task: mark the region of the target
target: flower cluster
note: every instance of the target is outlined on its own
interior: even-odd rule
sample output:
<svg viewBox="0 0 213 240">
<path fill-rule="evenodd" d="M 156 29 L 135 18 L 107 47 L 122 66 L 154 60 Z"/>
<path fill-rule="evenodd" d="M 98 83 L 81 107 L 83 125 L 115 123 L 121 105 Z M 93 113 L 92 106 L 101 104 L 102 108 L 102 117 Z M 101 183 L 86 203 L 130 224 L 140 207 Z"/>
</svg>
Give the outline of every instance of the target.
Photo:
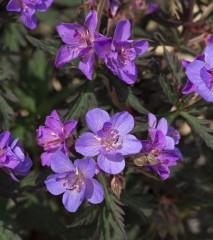
<svg viewBox="0 0 213 240">
<path fill-rule="evenodd" d="M 23 22 L 26 26 L 27 27 L 32 30 L 36 28 L 37 26 L 37 22 L 36 11 L 44 12 L 49 8 L 53 1 L 54 0 L 10 0 L 7 6 L 7 9 L 8 11 L 19 12 L 21 13 L 21 18 Z"/>
<path fill-rule="evenodd" d="M 84 73 L 87 78 L 91 80 L 93 75 L 95 56 L 95 52 L 102 60 L 103 58 L 107 67 L 122 80 L 128 84 L 133 84 L 137 79 L 137 70 L 134 61 L 136 57 L 141 55 L 147 51 L 148 47 L 148 42 L 144 40 L 133 41 L 135 40 L 129 40 L 131 26 L 128 20 L 121 21 L 117 24 L 113 38 L 108 38 L 96 32 L 95 32 L 97 24 L 97 15 L 96 11 L 92 10 L 88 14 L 85 20 L 84 26 L 77 24 L 70 24 L 62 23 L 57 26 L 58 33 L 65 45 L 61 46 L 57 54 L 55 62 L 56 67 L 59 67 L 78 57 L 80 60 L 79 65 L 79 69 Z"/>
<path fill-rule="evenodd" d="M 148 116 L 149 120 L 149 126 L 148 130 L 150 138 L 150 140 L 142 140 L 143 149 L 142 149 L 140 158 L 143 162 L 142 164 L 148 169 L 152 169 L 164 180 L 168 178 L 170 174 L 169 166 L 175 166 L 177 160 L 182 160 L 182 155 L 178 148 L 174 147 L 179 143 L 180 137 L 179 132 L 170 126 L 169 126 L 165 118 L 161 118 L 158 124 L 156 118 L 151 112 Z"/>
<path fill-rule="evenodd" d="M 24 150 L 19 142 L 18 138 L 14 140 L 10 132 L 6 131 L 4 131 L 4 132 L 0 134 L 0 168 L 2 168 L 6 170 L 14 180 L 18 181 L 17 177 L 15 176 L 25 176 L 29 173 L 30 169 L 32 166 L 32 161 L 29 157 L 24 155 Z"/>
<path fill-rule="evenodd" d="M 196 92 L 197 93 L 205 99 L 206 101 L 213 102 L 213 49 L 213 42 L 210 41 L 210 44 L 205 48 L 204 53 L 205 54 L 199 55 L 197 56 L 194 61 L 190 62 L 185 60 L 182 61 L 183 66 L 186 68 L 186 74 L 188 78 L 188 81 L 186 85 L 182 91 L 183 94 L 188 94 L 192 92 Z"/>
<path fill-rule="evenodd" d="M 166 119 L 162 118 L 158 124 L 154 114 L 149 114 L 149 134 L 152 141 L 144 140 L 140 141 L 134 135 L 129 134 L 134 127 L 134 120 L 131 114 L 127 112 L 119 112 L 110 117 L 107 112 L 98 108 L 96 108 L 87 112 L 85 120 L 88 127 L 91 131 L 82 133 L 75 142 L 75 148 L 76 152 L 84 156 L 84 158 L 75 160 L 74 163 L 68 158 L 69 150 L 66 141 L 71 135 L 76 126 L 77 122 L 73 121 L 62 123 L 56 111 L 53 111 L 50 116 L 46 119 L 45 126 L 40 126 L 38 130 L 38 144 L 48 151 L 41 155 L 42 161 L 42 165 L 46 165 L 51 167 L 55 174 L 50 175 L 45 182 L 48 191 L 54 195 L 58 195 L 63 193 L 63 203 L 66 209 L 71 212 L 75 212 L 84 200 L 88 200 L 90 203 L 97 204 L 103 201 L 104 197 L 104 192 L 100 183 L 94 179 L 94 175 L 102 172 L 115 175 L 121 173 L 125 167 L 125 157 L 130 157 L 134 159 L 138 154 L 142 158 L 147 158 L 143 165 L 147 169 L 152 169 L 158 173 L 163 180 L 169 177 L 169 166 L 175 165 L 177 160 L 182 159 L 181 152 L 174 146 L 179 143 L 180 136 L 178 132 L 170 126 L 168 126 Z M 119 177 L 114 176 L 114 182 L 112 185 L 116 193 L 120 195 L 121 187 L 116 185 L 120 182 Z"/>
</svg>

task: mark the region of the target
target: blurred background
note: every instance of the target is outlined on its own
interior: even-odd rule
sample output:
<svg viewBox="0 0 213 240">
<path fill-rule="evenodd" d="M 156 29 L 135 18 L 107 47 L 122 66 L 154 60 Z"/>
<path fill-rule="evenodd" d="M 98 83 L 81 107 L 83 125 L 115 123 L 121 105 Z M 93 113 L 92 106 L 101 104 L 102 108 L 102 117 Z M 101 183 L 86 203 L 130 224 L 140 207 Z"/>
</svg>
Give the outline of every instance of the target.
<svg viewBox="0 0 213 240">
<path fill-rule="evenodd" d="M 93 81 L 87 80 L 77 67 L 77 61 L 73 61 L 57 70 L 54 65 L 56 53 L 62 43 L 56 31 L 56 27 L 59 22 L 74 23 L 82 23 L 89 8 L 86 2 L 78 0 L 55 0 L 46 13 L 37 13 L 39 24 L 35 31 L 29 30 L 20 22 L 20 14 L 6 11 L 7 0 L 0 1 L 0 130 L 10 130 L 21 142 L 34 163 L 31 173 L 19 183 L 14 182 L 6 173 L 0 171 L 0 240 L 28 239 L 32 240 L 77 239 L 106 239 L 119 240 L 124 239 L 124 223 L 127 238 L 131 240 L 153 240 L 164 239 L 209 240 L 213 239 L 213 138 L 212 134 L 213 124 L 213 105 L 192 94 L 182 96 L 181 92 L 187 80 L 180 59 L 193 60 L 195 56 L 202 53 L 213 30 L 213 4 L 211 0 L 172 0 L 146 1 L 121 0 L 119 10 L 113 19 L 107 8 L 103 9 L 100 25 L 100 33 L 112 35 L 116 23 L 122 19 L 128 18 L 132 24 L 132 39 L 148 39 L 150 47 L 148 52 L 136 60 L 138 71 L 138 80 L 134 86 L 128 86 L 106 69 L 102 63 L 97 61 Z M 111 176 L 106 176 L 106 183 L 109 189 L 106 201 L 99 205 L 91 206 L 87 202 L 75 213 L 69 213 L 63 207 L 60 196 L 53 196 L 46 191 L 43 181 L 51 171 L 47 168 L 41 166 L 40 155 L 43 151 L 36 143 L 36 130 L 39 125 L 44 125 L 45 118 L 54 109 L 58 110 L 63 120 L 74 119 L 79 121 L 78 130 L 74 133 L 75 138 L 86 129 L 84 118 L 87 111 L 97 106 L 112 113 L 127 110 L 135 117 L 136 125 L 134 132 L 140 140 L 147 137 L 147 113 L 152 112 L 159 117 L 165 117 L 182 134 L 179 146 L 185 159 L 171 169 L 171 176 L 166 182 L 142 168 L 127 168 L 123 175 L 126 185 L 118 201 L 110 189 Z M 149 4 L 157 4 L 153 11 L 149 12 Z M 96 1 L 93 9 L 97 9 L 100 2 Z M 74 151 L 72 157 L 77 156 Z"/>
</svg>

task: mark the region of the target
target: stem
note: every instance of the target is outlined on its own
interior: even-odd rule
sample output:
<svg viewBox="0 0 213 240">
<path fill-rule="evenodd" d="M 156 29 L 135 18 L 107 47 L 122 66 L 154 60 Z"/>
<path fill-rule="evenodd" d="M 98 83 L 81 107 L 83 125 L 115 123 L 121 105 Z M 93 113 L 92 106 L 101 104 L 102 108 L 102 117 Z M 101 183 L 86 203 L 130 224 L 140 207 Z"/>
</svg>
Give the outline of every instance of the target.
<svg viewBox="0 0 213 240">
<path fill-rule="evenodd" d="M 97 28 L 97 32 L 99 32 L 100 25 L 101 19 L 102 14 L 105 6 L 106 6 L 107 0 L 100 0 L 97 10 L 98 21 Z"/>
</svg>

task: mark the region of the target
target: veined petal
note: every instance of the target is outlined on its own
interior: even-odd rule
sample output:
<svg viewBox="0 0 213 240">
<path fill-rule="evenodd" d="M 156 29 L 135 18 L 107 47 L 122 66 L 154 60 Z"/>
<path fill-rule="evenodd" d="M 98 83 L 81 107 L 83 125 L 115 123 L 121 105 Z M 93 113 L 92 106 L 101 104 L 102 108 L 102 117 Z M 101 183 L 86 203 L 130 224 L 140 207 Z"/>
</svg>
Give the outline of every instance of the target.
<svg viewBox="0 0 213 240">
<path fill-rule="evenodd" d="M 53 153 L 51 157 L 51 168 L 54 172 L 59 173 L 61 173 L 69 171 L 75 170 L 75 167 L 71 161 L 63 152 L 59 151 L 58 151 L 54 153 Z"/>
<path fill-rule="evenodd" d="M 96 133 L 100 130 L 101 130 L 105 122 L 109 122 L 110 120 L 109 114 L 105 111 L 98 108 L 95 108 L 87 112 L 86 117 L 86 122 L 88 127 L 92 132 Z"/>
<path fill-rule="evenodd" d="M 94 37 L 94 35 L 97 25 L 98 20 L 96 11 L 92 10 L 87 14 L 85 21 L 84 26 L 88 29 L 91 36 L 92 37 Z"/>
<path fill-rule="evenodd" d="M 72 190 L 67 190 L 63 195 L 62 201 L 65 208 L 70 212 L 76 212 L 79 207 L 84 199 L 85 191 L 85 186 L 82 186 L 82 189 L 80 191 Z"/>
<path fill-rule="evenodd" d="M 165 135 L 167 134 L 168 128 L 168 124 L 166 119 L 165 118 L 161 118 L 158 123 L 157 128 L 159 130 Z"/>
<path fill-rule="evenodd" d="M 138 76 L 137 69 L 134 62 L 128 62 L 122 67 L 124 68 L 117 68 L 117 74 L 120 79 L 128 84 L 134 84 L 136 81 Z"/>
<path fill-rule="evenodd" d="M 9 11 L 21 12 L 21 6 L 22 8 L 21 3 L 19 0 L 10 0 L 6 8 L 8 12 Z"/>
<path fill-rule="evenodd" d="M 29 12 L 24 12 L 21 14 L 21 18 L 23 22 L 25 25 L 26 26 L 30 29 L 33 30 L 37 27 L 37 18 L 35 14 L 29 14 Z"/>
<path fill-rule="evenodd" d="M 72 45 L 74 41 L 75 42 L 76 42 L 76 38 L 74 36 L 76 33 L 77 32 L 84 34 L 85 34 L 85 30 L 83 26 L 79 24 L 60 23 L 56 28 L 57 28 L 57 31 L 63 42 L 69 45 Z"/>
<path fill-rule="evenodd" d="M 149 112 L 148 117 L 149 127 L 152 128 L 156 128 L 157 122 L 157 120 L 154 114 L 150 113 Z"/>
<path fill-rule="evenodd" d="M 63 177 L 63 174 L 55 174 L 48 176 L 46 180 L 45 181 L 46 186 L 48 191 L 52 194 L 55 195 L 59 195 L 64 192 L 66 191 L 66 186 L 64 185 L 64 181 L 60 181 L 57 179 L 61 179 L 59 178 Z"/>
<path fill-rule="evenodd" d="M 128 134 L 122 138 L 122 143 L 121 150 L 120 148 L 117 152 L 123 155 L 123 156 L 127 155 L 139 153 L 142 148 L 141 140 L 140 142 L 134 135 Z"/>
<path fill-rule="evenodd" d="M 94 42 L 94 46 L 96 54 L 101 58 L 105 58 L 106 56 L 106 55 L 110 54 L 113 49 L 112 46 L 112 38 L 101 37 L 97 39 Z"/>
<path fill-rule="evenodd" d="M 110 121 L 112 124 L 112 129 L 115 129 L 119 131 L 119 135 L 123 135 L 121 136 L 128 134 L 134 127 L 134 120 L 132 115 L 127 112 L 119 112 L 112 116 Z"/>
<path fill-rule="evenodd" d="M 100 153 L 99 149 L 101 148 L 100 142 L 97 138 L 96 135 L 90 132 L 85 132 L 87 133 L 84 133 L 78 138 L 76 143 L 75 146 L 76 151 L 84 156 L 91 157 L 98 155 Z"/>
<path fill-rule="evenodd" d="M 86 55 L 84 55 L 79 63 L 79 68 L 89 80 L 92 80 L 94 67 L 95 55 L 93 50 L 89 51 Z"/>
<path fill-rule="evenodd" d="M 104 198 L 104 193 L 102 185 L 96 180 L 94 179 L 87 179 L 86 184 L 86 189 L 85 196 L 88 201 L 94 204 L 97 204 L 102 202 Z"/>
<path fill-rule="evenodd" d="M 134 41 L 134 43 L 133 43 L 136 54 L 136 56 L 139 56 L 143 54 L 147 51 L 148 47 L 148 42 L 145 40 L 136 40 L 138 41 Z"/>
<path fill-rule="evenodd" d="M 35 7 L 37 11 L 44 12 L 48 9 L 53 2 L 53 0 L 42 0 L 42 3 L 35 4 L 37 5 Z"/>
<path fill-rule="evenodd" d="M 85 178 L 91 178 L 95 175 L 96 165 L 94 159 L 90 158 L 86 158 L 88 159 L 79 159 L 75 160 L 74 164 L 77 169 L 82 173 Z"/>
<path fill-rule="evenodd" d="M 57 69 L 58 68 L 74 59 L 77 57 L 78 57 L 79 53 L 78 48 L 73 48 L 68 45 L 63 45 L 63 47 L 62 45 L 58 51 L 55 61 L 55 65 Z"/>
<path fill-rule="evenodd" d="M 101 170 L 107 173 L 113 174 L 117 174 L 121 172 L 124 169 L 125 165 L 125 161 L 122 155 L 121 154 L 111 155 L 106 155 L 100 154 L 98 157 L 97 163 Z"/>
<path fill-rule="evenodd" d="M 65 121 L 64 126 L 66 134 L 66 137 L 68 137 L 73 133 L 76 128 L 78 122 L 74 120 L 71 120 L 66 122 Z"/>
<path fill-rule="evenodd" d="M 131 32 L 131 26 L 129 20 L 123 20 L 121 21 L 117 24 L 117 25 L 115 29 L 114 35 L 114 39 L 116 40 L 120 40 L 124 41 L 129 39 Z"/>
</svg>

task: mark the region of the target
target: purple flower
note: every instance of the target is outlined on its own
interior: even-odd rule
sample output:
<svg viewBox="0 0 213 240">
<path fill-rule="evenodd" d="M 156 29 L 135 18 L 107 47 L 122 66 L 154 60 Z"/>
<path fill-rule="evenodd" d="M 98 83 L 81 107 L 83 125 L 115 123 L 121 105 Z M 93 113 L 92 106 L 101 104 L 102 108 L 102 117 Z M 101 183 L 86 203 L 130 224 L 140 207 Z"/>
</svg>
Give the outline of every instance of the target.
<svg viewBox="0 0 213 240">
<path fill-rule="evenodd" d="M 10 0 L 7 6 L 7 10 L 9 11 L 20 12 L 21 14 L 21 18 L 23 22 L 28 28 L 33 30 L 34 29 L 37 27 L 37 21 L 36 14 L 35 16 L 36 11 L 44 12 L 49 8 L 53 1 L 54 0 Z"/>
<path fill-rule="evenodd" d="M 196 88 L 196 92 L 200 94 L 204 99 L 212 103 L 213 99 L 213 49 L 213 45 L 211 42 L 205 49 L 204 54 L 204 58 L 203 60 L 199 59 L 195 59 L 193 62 L 189 63 L 186 67 L 186 74 L 188 78 Z"/>
<path fill-rule="evenodd" d="M 166 141 L 173 145 L 173 146 L 179 143 L 180 137 L 180 136 L 179 132 L 175 129 L 168 125 L 167 121 L 165 118 L 161 118 L 157 124 L 157 122 L 156 116 L 151 113 L 148 114 L 149 126 L 149 131 L 150 135 L 151 135 L 153 131 L 153 137 L 155 136 L 155 132 L 156 130 L 160 130 L 165 136 Z"/>
<path fill-rule="evenodd" d="M 59 195 L 63 193 L 63 197 L 62 202 L 66 209 L 70 212 L 75 212 L 84 200 L 87 199 L 90 203 L 97 204 L 102 202 L 104 197 L 104 193 L 103 189 L 101 185 L 98 181 L 93 178 L 94 177 L 96 168 L 94 159 L 90 158 L 84 159 L 77 159 L 73 164 L 66 155 L 59 151 L 52 155 L 51 162 L 51 168 L 56 174 L 51 175 L 46 179 L 45 183 L 48 190 L 51 194 L 55 195 Z"/>
<path fill-rule="evenodd" d="M 41 155 L 42 165 L 45 166 L 50 166 L 50 159 L 52 154 L 58 150 L 60 150 L 66 154 L 68 155 L 69 151 L 67 142 L 71 136 L 76 127 L 77 123 L 77 121 L 68 121 L 64 123 L 60 120 L 60 118 L 55 110 L 53 111 L 52 111 L 50 116 L 47 117 L 45 122 L 45 126 L 40 126 L 37 130 L 37 136 L 38 144 L 42 147 L 43 147 L 46 152 Z"/>
<path fill-rule="evenodd" d="M 17 139 L 13 140 L 11 133 L 7 131 L 6 131 L 0 134 L 0 168 L 4 168 L 8 170 L 9 173 L 14 180 L 18 181 L 15 175 L 24 176 L 28 174 L 32 165 L 32 161 L 29 157 L 24 155 L 24 150 Z"/>
<path fill-rule="evenodd" d="M 137 70 L 134 61 L 136 57 L 141 55 L 147 51 L 148 46 L 148 42 L 144 40 L 138 40 L 136 41 L 132 40 L 128 40 L 130 36 L 130 28 L 131 28 L 129 20 L 123 20 L 118 23 L 115 30 L 113 39 L 111 38 L 101 37 L 97 39 L 94 43 L 95 47 L 95 50 L 99 57 L 104 59 L 106 66 L 116 75 L 122 80 L 128 84 L 133 84 L 137 79 Z"/>
<path fill-rule="evenodd" d="M 128 133 L 133 129 L 134 125 L 134 120 L 132 116 L 127 112 L 123 112 L 117 113 L 110 118 L 108 113 L 106 111 L 96 108 L 89 111 L 86 115 L 86 121 L 88 128 L 94 133 L 88 132 L 84 133 L 80 136 L 75 145 L 76 151 L 87 157 L 93 157 L 98 155 L 97 162 L 100 169 L 105 172 L 113 174 L 118 174 L 124 169 L 125 165 L 125 161 L 123 156 L 129 155 L 137 153 L 141 150 L 142 146 L 140 141 L 136 139 L 136 137 Z"/>
<path fill-rule="evenodd" d="M 142 142 L 143 148 L 141 152 L 143 157 L 145 157 L 146 160 L 144 165 L 147 169 L 151 169 L 153 170 L 164 180 L 168 178 L 170 174 L 169 166 L 175 166 L 177 160 L 182 160 L 182 155 L 179 149 L 175 148 L 173 142 L 169 141 L 168 140 L 162 131 L 157 129 L 149 129 L 150 137 L 151 137 L 151 141 L 145 140 L 140 141 Z"/>
<path fill-rule="evenodd" d="M 88 14 L 85 20 L 84 26 L 77 24 L 70 24 L 62 23 L 57 26 L 58 33 L 62 40 L 66 44 L 61 46 L 57 54 L 55 61 L 55 66 L 58 68 L 76 58 L 79 57 L 80 61 L 78 67 L 85 75 L 90 81 L 92 78 L 94 67 L 94 62 L 95 56 L 93 42 L 96 37 L 95 31 L 97 24 L 97 15 L 96 11 L 91 10 Z"/>
<path fill-rule="evenodd" d="M 154 12 L 159 8 L 159 4 L 157 3 L 147 3 L 143 0 L 135 0 L 135 3 L 136 9 L 141 10 L 139 9 L 144 9 L 145 11 L 145 15 L 146 15 L 150 14 Z"/>
</svg>

